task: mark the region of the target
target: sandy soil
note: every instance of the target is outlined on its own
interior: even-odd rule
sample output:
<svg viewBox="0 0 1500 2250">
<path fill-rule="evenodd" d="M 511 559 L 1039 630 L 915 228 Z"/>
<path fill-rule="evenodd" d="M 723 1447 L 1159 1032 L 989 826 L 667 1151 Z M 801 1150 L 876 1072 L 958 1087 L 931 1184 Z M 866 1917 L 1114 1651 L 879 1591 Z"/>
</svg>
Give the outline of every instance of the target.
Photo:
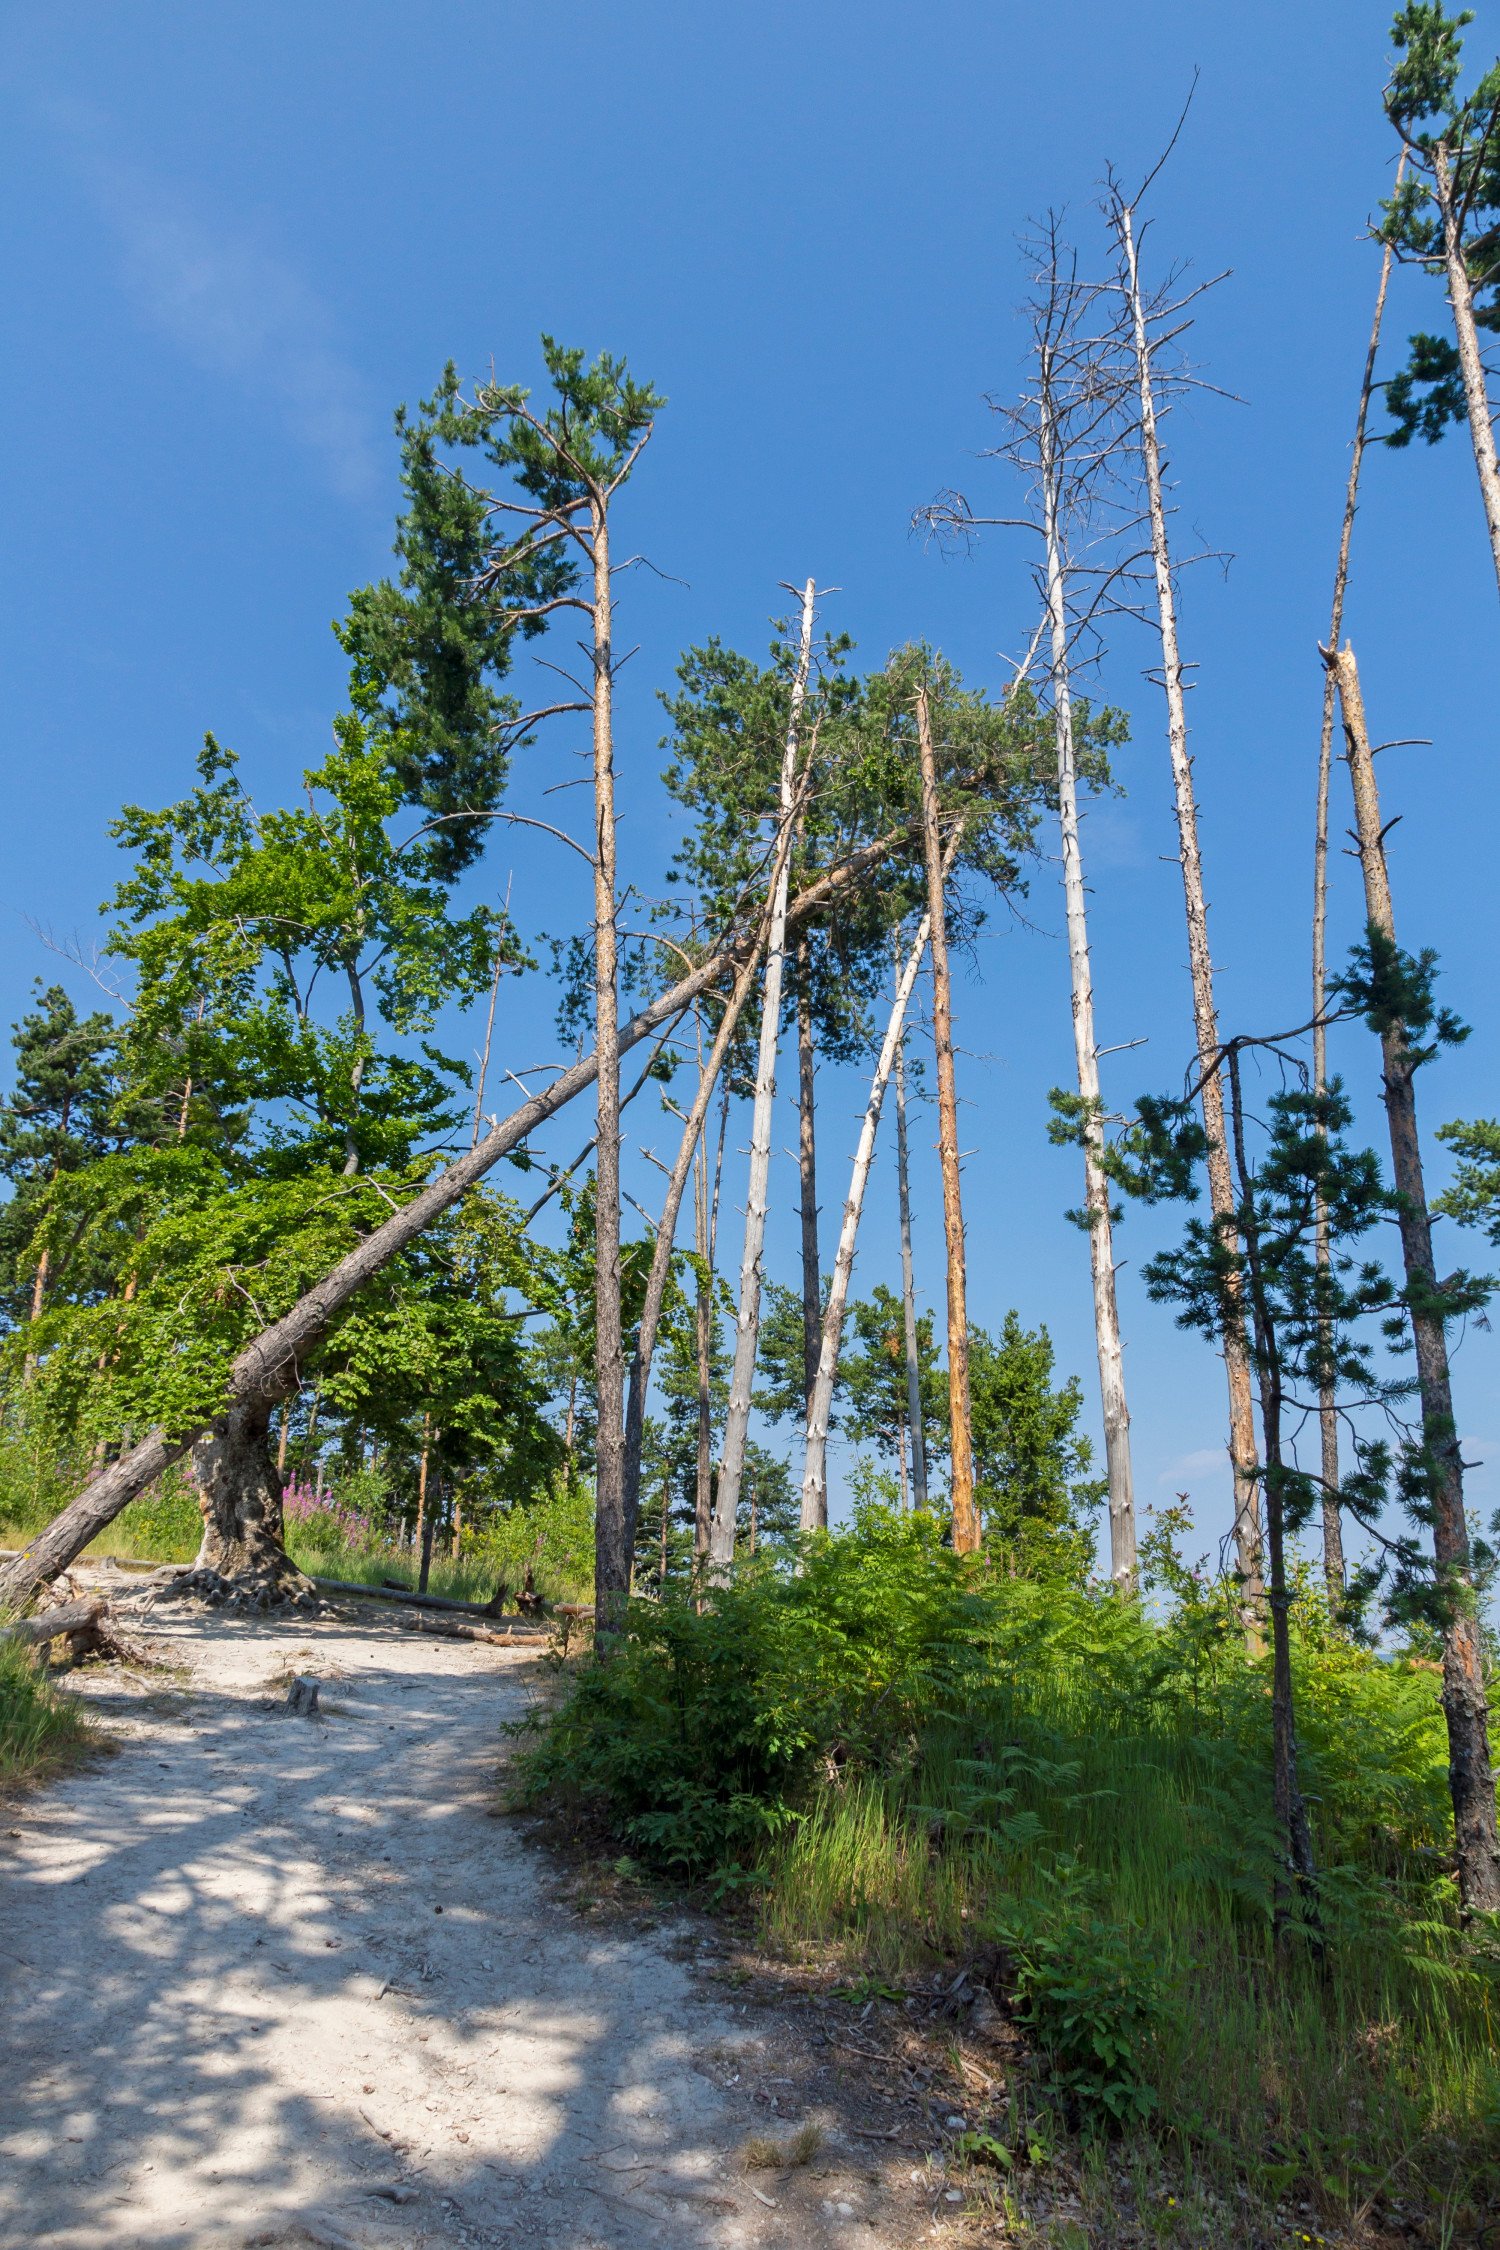
<svg viewBox="0 0 1500 2250">
<path fill-rule="evenodd" d="M 946 2232 L 940 2178 L 900 2210 L 834 2118 L 823 2158 L 805 2172 L 747 2172 L 740 2155 L 748 2135 L 796 2127 L 798 2094 L 767 2028 L 694 1973 L 713 1936 L 685 1924 L 593 1930 L 562 1904 L 548 1859 L 496 1806 L 504 1727 L 536 1691 L 533 1653 L 415 1635 L 363 1603 L 310 1623 L 249 1622 L 160 1606 L 131 1631 L 166 1669 L 85 1668 L 72 1682 L 119 1747 L 46 1792 L 0 1812 L 0 2244 L 37 2250 L 268 2244 L 620 2246 L 883 2245 Z M 298 1719 L 280 1707 L 291 1672 L 319 1678 L 321 1715 Z"/>
</svg>

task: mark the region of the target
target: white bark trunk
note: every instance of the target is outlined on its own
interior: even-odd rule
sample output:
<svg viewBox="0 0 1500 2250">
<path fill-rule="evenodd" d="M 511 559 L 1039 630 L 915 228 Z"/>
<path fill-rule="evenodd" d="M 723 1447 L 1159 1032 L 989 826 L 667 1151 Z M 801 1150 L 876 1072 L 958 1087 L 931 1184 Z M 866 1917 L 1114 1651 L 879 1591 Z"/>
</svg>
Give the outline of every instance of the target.
<svg viewBox="0 0 1500 2250">
<path fill-rule="evenodd" d="M 1111 1578 L 1122 1594 L 1136 1590 L 1136 1538 L 1131 1451 L 1115 1278 L 1109 1188 L 1102 1164 L 1103 1130 L 1078 809 L 1066 611 L 1066 589 L 1059 520 L 1056 445 L 1048 370 L 1043 366 L 1041 390 L 1040 459 L 1061 838 L 1072 995 L 1072 1017 L 1078 1089 L 1084 1105 L 1085 1209 L 1088 1217 L 1095 1324 L 1108 1483 Z"/>
<path fill-rule="evenodd" d="M 1432 153 L 1444 236 L 1444 259 L 1472 443 L 1497 582 L 1500 587 L 1500 465 L 1473 307 L 1473 290 L 1464 255 L 1461 218 L 1454 208 L 1453 186 L 1447 149 L 1440 141 Z"/>
<path fill-rule="evenodd" d="M 724 1442 L 710 1534 L 710 1569 L 722 1573 L 733 1559 L 737 1509 L 744 1468 L 759 1333 L 762 1272 L 785 949 L 789 862 L 783 859 L 777 881 L 762 993 L 762 1010 L 752 1122 L 745 1230 L 734 1351 Z M 810 669 L 815 587 L 810 577 L 803 590 L 798 660 L 792 684 L 787 733 L 780 775 L 778 821 L 784 830 L 791 817 L 795 800 L 801 720 Z"/>
<path fill-rule="evenodd" d="M 908 1151 L 904 1060 L 905 1026 L 895 1057 L 898 1190 L 908 1411 L 908 1424 L 911 1436 L 913 1507 L 924 1511 L 928 1503 L 926 1442 L 922 1405 L 919 1336 L 915 1304 L 913 1259 L 911 1238 Z"/>
<path fill-rule="evenodd" d="M 1130 207 L 1122 202 L 1115 206 L 1114 221 L 1123 257 L 1141 419 L 1140 442 L 1148 506 L 1190 958 L 1190 966 L 1212 1215 L 1227 1246 L 1233 1246 L 1235 1201 L 1225 1131 L 1217 1017 L 1186 716 L 1172 568 L 1165 509 L 1149 337 Z M 1234 1488 L 1234 1532 L 1238 1569 L 1252 1613 L 1262 1593 L 1260 1502 L 1255 1470 L 1257 1448 L 1247 1351 L 1243 1331 L 1232 1324 L 1223 1345 L 1230 1404 L 1230 1451 Z"/>
<path fill-rule="evenodd" d="M 827 1442 L 844 1316 L 855 1255 L 857 1232 L 874 1151 L 881 1106 L 901 1040 L 906 1012 L 929 937 L 932 916 L 924 915 L 898 986 L 872 1082 L 853 1165 L 849 1195 L 845 1205 L 827 1307 L 824 1314 L 819 1365 L 808 1422 L 800 1521 L 803 1532 L 827 1529 Z"/>
</svg>

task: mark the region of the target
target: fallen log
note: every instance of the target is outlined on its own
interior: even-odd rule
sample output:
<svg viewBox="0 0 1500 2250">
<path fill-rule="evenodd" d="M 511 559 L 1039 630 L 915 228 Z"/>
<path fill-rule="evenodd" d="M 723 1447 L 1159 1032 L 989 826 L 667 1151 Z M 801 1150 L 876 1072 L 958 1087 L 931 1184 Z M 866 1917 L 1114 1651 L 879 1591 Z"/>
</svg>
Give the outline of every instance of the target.
<svg viewBox="0 0 1500 2250">
<path fill-rule="evenodd" d="M 372 1585 L 362 1582 L 348 1582 L 315 1576 L 312 1581 L 320 1590 L 362 1598 L 476 1617 L 499 1623 L 506 1622 L 504 1615 L 488 1605 L 421 1593 L 384 1584 Z"/>
<path fill-rule="evenodd" d="M 103 1596 L 91 1596 L 75 1600 L 0 1628 L 0 1638 L 31 1646 L 41 1645 L 59 1636 L 92 1633 L 108 1608 Z"/>
</svg>

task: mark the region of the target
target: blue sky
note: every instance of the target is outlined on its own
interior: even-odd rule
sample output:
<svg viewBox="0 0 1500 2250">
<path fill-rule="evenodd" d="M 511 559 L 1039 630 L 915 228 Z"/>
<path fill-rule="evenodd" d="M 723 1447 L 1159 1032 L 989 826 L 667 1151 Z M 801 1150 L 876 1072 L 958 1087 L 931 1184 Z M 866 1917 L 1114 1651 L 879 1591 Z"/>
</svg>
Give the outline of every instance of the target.
<svg viewBox="0 0 1500 2250">
<path fill-rule="evenodd" d="M 1232 276 L 1202 302 L 1194 357 L 1239 403 L 1205 395 L 1171 429 L 1182 533 L 1234 558 L 1192 574 L 1183 612 L 1215 954 L 1225 1028 L 1270 1028 L 1304 1014 L 1319 667 L 1350 426 L 1378 260 L 1365 232 L 1394 156 L 1379 106 L 1389 9 L 1380 6 L 982 5 L 685 6 L 356 5 L 57 5 L 11 20 L 0 84 L 9 317 L 0 351 L 8 435 L 1 605 L 8 815 L 0 829 L 0 1006 L 8 1022 L 56 962 L 31 925 L 89 944 L 117 869 L 105 825 L 120 802 L 179 795 L 205 727 L 236 745 L 254 791 L 272 801 L 321 755 L 344 680 L 329 626 L 351 587 L 386 568 L 395 496 L 390 408 L 427 390 L 444 362 L 531 379 L 538 331 L 626 353 L 671 399 L 618 534 L 671 578 L 632 577 L 620 633 L 641 646 L 622 686 L 623 857 L 649 884 L 667 851 L 655 699 L 681 647 L 712 632 L 757 651 L 789 578 L 839 586 L 824 612 L 874 664 L 894 642 L 924 635 L 992 687 L 1029 634 L 1033 604 L 1018 550 L 997 533 L 970 560 L 941 559 L 909 534 L 910 512 L 944 484 L 1002 505 L 983 394 L 1013 389 L 1021 361 L 1019 229 L 1049 204 L 1096 246 L 1095 193 L 1107 161 L 1140 173 L 1169 133 L 1196 66 L 1202 81 L 1181 144 L 1154 194 L 1148 263 Z M 1402 935 L 1437 948 L 1475 1038 L 1423 1089 L 1428 1120 L 1497 1112 L 1492 649 L 1499 620 L 1466 440 L 1369 461 L 1348 618 L 1377 735 L 1433 738 L 1383 760 Z M 1094 1390 L 1086 1247 L 1061 1216 L 1078 1192 L 1071 1159 L 1045 1144 L 1044 1093 L 1072 1069 L 1059 890 L 1042 866 L 1024 925 L 997 918 L 960 997 L 973 1312 L 991 1326 L 1014 1303 Z M 1086 822 L 1100 1040 L 1150 1042 L 1108 1065 L 1114 1099 L 1178 1078 L 1188 1050 L 1187 980 L 1162 717 L 1145 638 L 1120 628 L 1103 685 L 1134 717 L 1123 797 Z M 1138 1491 L 1145 1504 L 1191 1491 L 1207 1545 L 1227 1521 L 1221 1371 L 1138 1288 L 1154 1225 L 1132 1217 L 1121 1245 Z M 1500 1499 L 1500 1359 L 1481 1333 L 1461 1349 L 1457 1381 L 1476 1498 Z M 573 914 L 566 854 L 498 842 L 481 880 L 536 931 Z M 822 1083 L 825 1222 L 831 1237 L 862 1094 L 833 1072 Z M 510 988 L 503 1059 L 521 1066 L 553 1052 L 548 998 L 538 978 Z M 856 1287 L 896 1275 L 893 1183 L 877 1172 Z M 919 1263 L 927 1297 L 941 1297 L 937 1171 L 919 1123 Z M 1434 285 L 1398 275 L 1387 334 L 1442 322 Z M 791 1162 L 779 1157 L 771 1268 L 792 1278 Z M 1377 1074 L 1367 1035 L 1343 1033 L 1336 1056 L 1369 1109 Z M 518 777 L 518 805 L 555 775 L 572 744 L 554 736 Z M 1336 863 L 1338 944 L 1360 921 L 1352 863 Z M 1476 60 L 1494 53 L 1500 17 L 1487 6 L 1469 40 Z"/>
</svg>

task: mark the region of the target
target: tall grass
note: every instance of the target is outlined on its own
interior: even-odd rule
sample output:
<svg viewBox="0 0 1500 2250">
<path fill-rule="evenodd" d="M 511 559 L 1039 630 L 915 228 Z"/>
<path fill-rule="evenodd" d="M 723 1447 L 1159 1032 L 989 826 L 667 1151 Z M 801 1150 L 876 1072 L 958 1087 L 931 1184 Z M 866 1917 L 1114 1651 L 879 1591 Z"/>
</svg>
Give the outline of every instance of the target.
<svg viewBox="0 0 1500 2250">
<path fill-rule="evenodd" d="M 88 1741 L 88 1728 L 74 1703 L 51 1687 L 32 1651 L 0 1638 L 0 1792 L 41 1782 L 76 1759 Z"/>
</svg>

